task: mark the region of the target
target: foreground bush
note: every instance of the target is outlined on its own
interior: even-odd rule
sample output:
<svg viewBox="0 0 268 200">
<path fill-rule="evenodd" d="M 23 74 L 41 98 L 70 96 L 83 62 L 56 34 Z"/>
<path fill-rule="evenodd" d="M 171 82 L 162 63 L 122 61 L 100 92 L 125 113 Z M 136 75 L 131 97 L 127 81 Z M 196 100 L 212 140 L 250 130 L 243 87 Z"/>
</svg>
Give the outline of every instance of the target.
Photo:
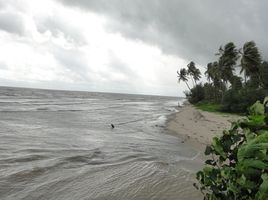
<svg viewBox="0 0 268 200">
<path fill-rule="evenodd" d="M 194 184 L 196 188 L 200 190 L 204 195 L 204 199 L 209 200 L 230 200 L 228 199 L 251 200 L 255 199 L 264 200 L 268 199 L 268 100 L 267 96 L 262 105 L 258 100 L 250 109 L 250 114 L 246 119 L 235 122 L 233 122 L 230 130 L 224 131 L 222 136 L 213 138 L 212 144 L 206 147 L 205 154 L 210 156 L 210 159 L 206 160 L 206 165 L 202 171 L 197 172 L 197 179 L 200 184 Z"/>
</svg>

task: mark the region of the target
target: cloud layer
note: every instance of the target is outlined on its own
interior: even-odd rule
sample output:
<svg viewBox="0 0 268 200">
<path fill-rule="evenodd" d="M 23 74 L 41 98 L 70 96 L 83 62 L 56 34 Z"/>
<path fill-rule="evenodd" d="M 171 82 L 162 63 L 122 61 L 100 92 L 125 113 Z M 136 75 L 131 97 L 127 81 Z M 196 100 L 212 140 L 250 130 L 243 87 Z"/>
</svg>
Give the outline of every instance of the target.
<svg viewBox="0 0 268 200">
<path fill-rule="evenodd" d="M 6 1 L 0 0 L 0 84 L 3 85 L 67 89 L 88 90 L 112 92 L 141 93 L 167 95 L 182 95 L 186 88 L 183 84 L 177 86 L 176 70 L 185 66 L 190 60 L 194 60 L 204 70 L 205 64 L 215 59 L 214 54 L 220 45 L 233 40 L 239 47 L 246 41 L 255 40 L 263 54 L 264 59 L 268 59 L 268 42 L 266 38 L 268 29 L 266 25 L 268 2 L 264 0 L 255 1 L 245 0 L 231 1 L 199 0 L 195 1 L 179 0 L 171 0 L 167 1 L 159 0 L 75 0 L 39 0 L 12 0 Z"/>
<path fill-rule="evenodd" d="M 117 31 L 133 39 L 139 39 L 161 47 L 166 53 L 175 55 L 190 60 L 196 59 L 200 63 L 207 63 L 213 56 L 219 46 L 233 40 L 239 47 L 245 42 L 251 40 L 255 40 L 267 59 L 268 51 L 268 41 L 265 39 L 268 31 L 268 26 L 266 25 L 268 2 L 264 0 L 255 1 L 247 0 L 241 0 L 235 1 L 229 0 L 225 1 L 205 0 L 190 1 L 186 0 L 171 0 L 167 1 L 159 0 L 137 0 L 133 1 L 129 0 L 113 0 L 112 2 L 108 0 L 79 0 L 75 1 L 69 0 L 60 0 L 63 4 L 76 7 L 98 13 L 110 19 L 109 24 L 109 30 Z"/>
</svg>

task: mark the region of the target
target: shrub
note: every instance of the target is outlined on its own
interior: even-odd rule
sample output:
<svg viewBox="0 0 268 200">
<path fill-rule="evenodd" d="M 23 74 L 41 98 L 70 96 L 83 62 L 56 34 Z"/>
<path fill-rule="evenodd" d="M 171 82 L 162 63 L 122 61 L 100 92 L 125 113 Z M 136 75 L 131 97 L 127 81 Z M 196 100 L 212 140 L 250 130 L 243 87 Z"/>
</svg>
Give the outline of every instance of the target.
<svg viewBox="0 0 268 200">
<path fill-rule="evenodd" d="M 264 89 L 257 89 L 249 87 L 246 87 L 242 89 L 238 91 L 237 91 L 234 89 L 230 89 L 227 91 L 225 93 L 222 100 L 222 111 L 226 112 L 243 113 L 247 113 L 247 108 L 251 105 L 258 100 L 263 101 L 264 97 L 268 94 L 267 93 Z"/>
<path fill-rule="evenodd" d="M 213 138 L 212 144 L 206 147 L 205 155 L 209 155 L 212 157 L 205 161 L 206 165 L 202 171 L 197 172 L 197 179 L 200 184 L 194 184 L 196 188 L 200 190 L 204 195 L 204 199 L 210 200 L 249 199 L 254 199 L 263 200 L 268 199 L 268 98 L 266 98 L 263 104 L 256 102 L 250 109 L 250 114 L 246 119 L 233 122 L 230 130 L 225 130 L 222 136 Z"/>
<path fill-rule="evenodd" d="M 186 93 L 186 96 L 189 102 L 193 104 L 194 104 L 203 100 L 204 98 L 204 86 L 203 88 L 202 84 L 199 84 L 197 85 L 190 90 L 190 93 Z"/>
</svg>

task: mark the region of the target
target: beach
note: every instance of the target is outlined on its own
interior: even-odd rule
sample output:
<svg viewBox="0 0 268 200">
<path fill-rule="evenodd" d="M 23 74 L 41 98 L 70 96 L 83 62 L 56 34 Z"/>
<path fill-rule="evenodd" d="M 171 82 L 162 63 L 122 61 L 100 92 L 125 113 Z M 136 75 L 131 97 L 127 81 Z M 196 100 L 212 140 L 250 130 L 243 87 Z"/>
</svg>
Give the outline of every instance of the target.
<svg viewBox="0 0 268 200">
<path fill-rule="evenodd" d="M 171 134 L 177 135 L 178 137 L 182 139 L 182 143 L 188 144 L 200 150 L 204 149 L 206 145 L 211 143 L 213 137 L 221 135 L 223 130 L 227 129 L 231 127 L 231 122 L 241 118 L 237 115 L 218 113 L 208 112 L 200 110 L 189 104 L 186 104 L 180 108 L 178 112 L 170 116 L 167 124 L 167 128 Z"/>
<path fill-rule="evenodd" d="M 207 112 L 200 110 L 189 104 L 185 104 L 185 105 L 179 108 L 179 111 L 169 116 L 167 123 L 167 129 L 169 133 L 178 137 L 183 145 L 186 145 L 194 149 L 199 153 L 193 159 L 189 160 L 183 160 L 180 164 L 185 170 L 189 169 L 193 172 L 193 170 L 198 171 L 203 168 L 206 157 L 203 152 L 204 152 L 206 145 L 210 144 L 213 137 L 221 135 L 223 130 L 231 128 L 231 122 L 238 120 L 241 117 L 237 115 L 218 113 Z M 200 200 L 204 198 L 201 192 L 192 187 L 192 192 L 185 195 L 180 198 L 195 200 Z M 197 183 L 197 180 L 195 178 L 195 173 L 193 173 L 189 177 L 188 181 L 193 183 Z"/>
</svg>

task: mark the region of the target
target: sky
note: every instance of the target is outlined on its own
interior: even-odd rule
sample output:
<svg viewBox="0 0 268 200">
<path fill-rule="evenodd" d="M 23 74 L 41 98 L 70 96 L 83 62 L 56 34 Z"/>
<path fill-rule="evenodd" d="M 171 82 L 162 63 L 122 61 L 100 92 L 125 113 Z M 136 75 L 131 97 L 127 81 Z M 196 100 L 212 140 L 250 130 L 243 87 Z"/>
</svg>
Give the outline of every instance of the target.
<svg viewBox="0 0 268 200">
<path fill-rule="evenodd" d="M 176 71 L 186 66 L 190 61 L 194 61 L 204 74 L 207 63 L 218 59 L 215 55 L 219 46 L 231 41 L 240 49 L 245 42 L 254 40 L 262 53 L 263 59 L 268 59 L 268 27 L 267 23 L 268 15 L 268 0 L 262 0 L 228 0 L 222 1 L 216 0 L 76 0 L 0 0 L 0 85 L 54 89 L 126 93 L 162 95 L 171 96 L 182 96 L 187 87 L 184 83 L 178 84 Z"/>
</svg>

